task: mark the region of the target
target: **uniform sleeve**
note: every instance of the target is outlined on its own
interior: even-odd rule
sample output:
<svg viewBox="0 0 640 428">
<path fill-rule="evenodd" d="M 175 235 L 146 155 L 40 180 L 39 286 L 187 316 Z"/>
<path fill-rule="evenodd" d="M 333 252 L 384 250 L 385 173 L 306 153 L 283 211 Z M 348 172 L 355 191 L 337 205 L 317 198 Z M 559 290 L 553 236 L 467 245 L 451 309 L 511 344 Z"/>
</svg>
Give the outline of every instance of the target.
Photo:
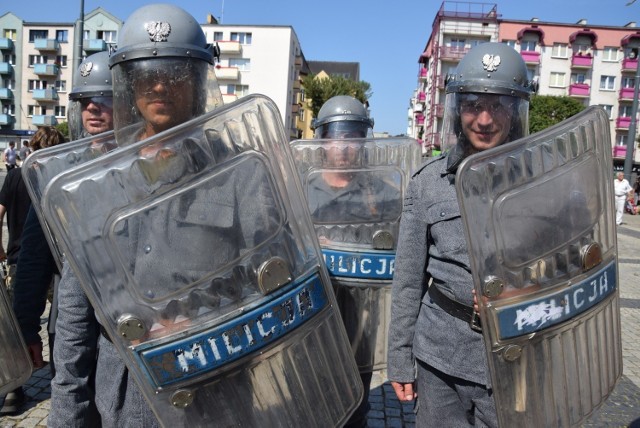
<svg viewBox="0 0 640 428">
<path fill-rule="evenodd" d="M 42 341 L 39 335 L 40 327 L 40 318 L 45 309 L 48 290 L 57 268 L 38 218 L 33 207 L 31 207 L 26 218 L 21 241 L 21 246 L 17 264 L 13 306 L 20 328 L 27 344 L 31 345 Z"/>
<path fill-rule="evenodd" d="M 427 224 L 420 208 L 423 203 L 418 192 L 419 183 L 415 179 L 410 182 L 404 201 L 399 234 L 394 276 L 392 287 L 391 320 L 389 329 L 388 368 L 388 376 L 389 380 L 405 383 L 413 382 L 415 378 L 414 359 L 412 350 L 415 328 L 427 280 L 425 270 L 427 259 Z"/>
<path fill-rule="evenodd" d="M 56 327 L 56 338 L 53 356 L 57 373 L 51 383 L 51 409 L 48 419 L 48 425 L 54 427 L 79 427 L 91 425 L 94 394 L 90 381 L 95 369 L 97 353 L 98 326 L 92 307 L 80 285 L 78 280 L 69 267 L 65 266 L 59 286 L 59 298 L 58 317 Z"/>
</svg>

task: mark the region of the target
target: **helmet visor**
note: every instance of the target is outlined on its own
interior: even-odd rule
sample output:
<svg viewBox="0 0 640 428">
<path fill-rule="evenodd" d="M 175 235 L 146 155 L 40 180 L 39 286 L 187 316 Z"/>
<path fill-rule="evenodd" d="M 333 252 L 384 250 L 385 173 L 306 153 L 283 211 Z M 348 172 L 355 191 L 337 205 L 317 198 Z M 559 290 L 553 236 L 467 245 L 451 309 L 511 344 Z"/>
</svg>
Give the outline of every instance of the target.
<svg viewBox="0 0 640 428">
<path fill-rule="evenodd" d="M 469 153 L 474 150 L 481 150 L 513 141 L 528 135 L 528 116 L 529 102 L 523 98 L 508 95 L 477 93 L 450 93 L 446 95 L 444 120 L 440 138 L 442 152 L 447 151 L 459 144 Z"/>
<path fill-rule="evenodd" d="M 315 138 L 328 139 L 365 138 L 367 134 L 369 128 L 368 124 L 364 122 L 352 121 L 335 121 L 326 123 L 315 129 Z"/>
<path fill-rule="evenodd" d="M 205 61 L 192 58 L 161 57 L 157 58 L 126 61 L 116 64 L 112 69 L 114 81 L 114 128 L 119 145 L 123 146 L 158 133 L 185 122 L 217 107 L 222 105 L 222 99 L 213 67 Z"/>
<path fill-rule="evenodd" d="M 79 139 L 109 131 L 113 129 L 113 98 L 110 96 L 94 96 L 72 99 L 69 103 L 67 119 L 68 117 L 69 130 L 71 141 Z"/>
</svg>

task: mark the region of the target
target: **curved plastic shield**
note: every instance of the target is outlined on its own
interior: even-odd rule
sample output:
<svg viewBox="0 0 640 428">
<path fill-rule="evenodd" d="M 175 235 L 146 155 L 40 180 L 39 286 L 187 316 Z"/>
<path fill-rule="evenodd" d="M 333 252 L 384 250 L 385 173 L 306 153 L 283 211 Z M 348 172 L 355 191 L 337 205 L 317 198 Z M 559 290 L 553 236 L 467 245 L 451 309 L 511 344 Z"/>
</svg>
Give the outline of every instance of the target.
<svg viewBox="0 0 640 428">
<path fill-rule="evenodd" d="M 501 426 L 576 426 L 606 399 L 622 372 L 622 364 L 617 261 L 617 247 L 613 205 L 609 121 L 601 108 L 593 107 L 551 128 L 509 144 L 471 156 L 458 169 L 456 185 L 467 236 L 475 289 L 479 296 L 483 335 L 487 344 L 488 358 Z"/>
<path fill-rule="evenodd" d="M 44 192 L 44 212 L 106 329 L 163 426 L 210 426 L 212 420 L 223 426 L 338 426 L 355 410 L 363 391 L 348 342 L 302 197 L 277 108 L 271 100 L 260 96 L 249 96 L 149 139 L 134 143 L 56 177 Z"/>
<path fill-rule="evenodd" d="M 53 236 L 42 212 L 42 198 L 45 188 L 54 177 L 81 164 L 95 159 L 118 147 L 112 131 L 94 136 L 36 151 L 28 157 L 22 166 L 22 175 L 32 202 L 41 224 L 45 226 L 43 229 L 59 269 L 62 270 L 62 251 Z"/>
<path fill-rule="evenodd" d="M 22 385 L 28 380 L 31 375 L 33 368 L 31 359 L 11 306 L 6 289 L 4 278 L 0 278 L 0 345 L 0 386 L 0 397 Z"/>
<path fill-rule="evenodd" d="M 411 174 L 418 166 L 421 160 L 420 145 L 412 138 L 333 139 L 299 140 L 292 143 L 295 162 L 317 236 L 335 289 L 339 307 L 359 369 L 364 372 L 385 368 L 391 294 L 390 286 L 395 262 L 395 251 L 405 189 Z"/>
</svg>

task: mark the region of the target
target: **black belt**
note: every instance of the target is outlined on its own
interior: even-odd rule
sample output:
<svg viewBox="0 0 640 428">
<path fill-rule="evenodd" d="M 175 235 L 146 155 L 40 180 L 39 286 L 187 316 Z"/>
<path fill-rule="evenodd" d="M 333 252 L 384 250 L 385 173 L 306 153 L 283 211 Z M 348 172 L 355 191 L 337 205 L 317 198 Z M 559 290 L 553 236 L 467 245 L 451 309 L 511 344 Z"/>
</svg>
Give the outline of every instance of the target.
<svg viewBox="0 0 640 428">
<path fill-rule="evenodd" d="M 432 284 L 429 288 L 428 292 L 429 296 L 433 302 L 450 315 L 468 323 L 473 330 L 478 332 L 482 331 L 479 317 L 472 307 L 461 303 L 451 298 L 446 295 L 434 285 Z"/>
<path fill-rule="evenodd" d="M 106 330 L 101 324 L 100 327 L 100 332 L 102 336 L 110 342 L 113 343 Z"/>
</svg>

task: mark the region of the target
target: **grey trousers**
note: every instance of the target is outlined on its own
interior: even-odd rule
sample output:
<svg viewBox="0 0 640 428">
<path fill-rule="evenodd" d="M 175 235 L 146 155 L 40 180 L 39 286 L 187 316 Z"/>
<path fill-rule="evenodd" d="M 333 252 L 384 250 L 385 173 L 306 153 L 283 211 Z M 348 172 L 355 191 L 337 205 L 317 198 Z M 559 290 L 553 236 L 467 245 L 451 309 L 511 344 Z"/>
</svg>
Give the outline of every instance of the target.
<svg viewBox="0 0 640 428">
<path fill-rule="evenodd" d="M 483 427 L 497 427 L 498 423 L 495 404 L 491 390 L 482 385 L 448 375 L 437 370 L 423 362 L 418 360 L 418 366 L 416 384 L 417 388 L 418 402 L 416 414 L 416 427 L 420 428 L 427 427 L 464 427 L 468 426 Z"/>
</svg>

